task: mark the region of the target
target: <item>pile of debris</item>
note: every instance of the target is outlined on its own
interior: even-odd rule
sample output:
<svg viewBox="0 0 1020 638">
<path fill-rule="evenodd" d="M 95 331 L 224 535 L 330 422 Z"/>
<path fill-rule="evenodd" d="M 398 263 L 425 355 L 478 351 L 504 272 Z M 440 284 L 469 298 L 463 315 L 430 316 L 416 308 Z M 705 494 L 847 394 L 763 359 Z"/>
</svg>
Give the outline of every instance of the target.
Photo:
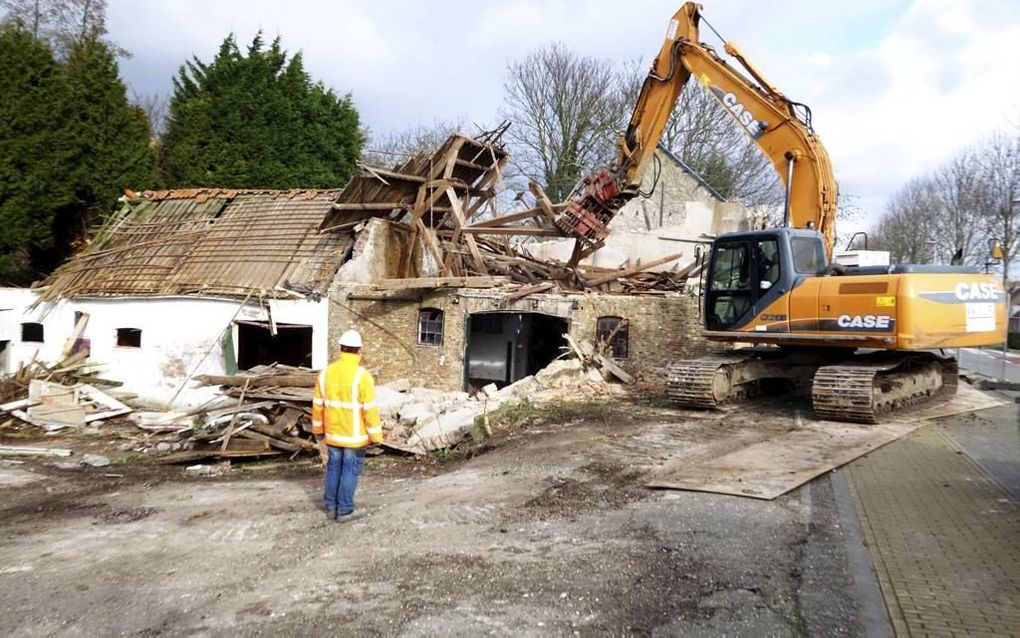
<svg viewBox="0 0 1020 638">
<path fill-rule="evenodd" d="M 201 375 L 195 380 L 202 385 L 220 385 L 221 396 L 212 407 L 185 413 L 137 413 L 131 416 L 137 426 L 150 432 L 172 435 L 176 442 L 163 441 L 157 452 L 174 452 L 161 459 L 168 463 L 189 463 L 207 459 L 313 455 L 318 452 L 311 431 L 312 390 L 318 373 L 310 369 L 285 366 L 259 366 L 246 373 L 233 375 Z M 378 385 L 375 392 L 384 431 L 383 449 L 422 455 L 432 450 L 454 447 L 478 425 L 484 426 L 487 416 L 504 405 L 567 398 L 573 399 L 607 397 L 612 391 L 609 380 L 633 383 L 633 379 L 588 341 L 577 344 L 568 338 L 568 358 L 556 360 L 543 370 L 500 389 L 493 383 L 474 393 L 445 391 L 421 387 L 406 378 Z"/>
<path fill-rule="evenodd" d="M 580 263 L 604 245 L 604 238 L 592 242 L 559 227 L 555 221 L 568 205 L 552 203 L 537 182 L 529 184 L 536 206 L 530 209 L 501 214 L 497 207 L 496 189 L 509 158 L 500 141 L 507 124 L 474 138 L 458 134 L 450 136 L 434 153 L 423 153 L 391 168 L 361 165 L 361 170 L 340 193 L 331 213 L 323 221 L 319 230 L 358 229 L 370 218 L 384 218 L 401 230 L 407 244 L 401 249 L 396 278 L 387 282 L 387 289 L 396 289 L 402 281 L 409 287 L 420 287 L 429 274 L 436 280 L 468 279 L 478 281 L 486 278 L 501 279 L 496 285 L 506 284 L 510 295 L 519 298 L 542 292 L 577 291 L 620 292 L 630 294 L 663 294 L 684 290 L 687 280 L 696 276 L 705 260 L 698 260 L 676 271 L 679 253 L 613 270 Z M 521 240 L 534 237 L 576 238 L 571 258 L 566 262 L 534 258 L 522 245 Z M 674 272 L 652 272 L 672 265 Z M 422 272 L 426 263 L 433 272 Z"/>
</svg>

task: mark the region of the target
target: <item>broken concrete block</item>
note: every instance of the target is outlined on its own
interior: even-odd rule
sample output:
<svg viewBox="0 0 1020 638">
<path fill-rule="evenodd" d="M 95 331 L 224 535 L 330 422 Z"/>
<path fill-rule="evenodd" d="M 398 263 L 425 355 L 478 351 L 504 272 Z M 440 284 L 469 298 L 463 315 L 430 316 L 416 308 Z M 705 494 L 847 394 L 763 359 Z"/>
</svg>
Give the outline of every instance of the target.
<svg viewBox="0 0 1020 638">
<path fill-rule="evenodd" d="M 495 383 L 490 383 L 482 388 L 481 391 L 486 397 L 490 399 L 495 398 L 498 392 L 498 389 Z"/>
<path fill-rule="evenodd" d="M 431 401 L 446 393 L 442 391 L 429 388 L 420 387 L 410 388 L 409 394 L 414 398 L 421 401 Z"/>
<path fill-rule="evenodd" d="M 434 412 L 430 404 L 418 402 L 406 403 L 399 411 L 399 421 L 400 425 L 409 426 L 415 426 L 421 417 L 432 416 Z"/>
<path fill-rule="evenodd" d="M 539 384 L 546 388 L 555 387 L 561 387 L 564 381 L 570 381 L 583 376 L 583 368 L 581 362 L 576 359 L 554 361 L 537 373 L 535 377 Z"/>
<path fill-rule="evenodd" d="M 541 389 L 540 385 L 534 376 L 529 375 L 508 386 L 503 388 L 497 392 L 496 396 L 498 399 L 505 400 L 514 397 L 524 400 Z"/>
<path fill-rule="evenodd" d="M 81 456 L 81 463 L 94 467 L 104 467 L 110 465 L 111 461 L 108 457 L 101 455 L 88 453 Z"/>
<path fill-rule="evenodd" d="M 407 445 L 414 447 L 420 446 L 427 450 L 432 450 L 453 446 L 465 437 L 474 426 L 475 419 L 482 411 L 482 404 L 474 403 L 454 411 L 427 419 L 417 428 L 412 436 L 408 438 Z"/>
<path fill-rule="evenodd" d="M 376 403 L 383 418 L 395 418 L 403 406 L 412 400 L 412 396 L 385 386 L 376 387 L 375 395 Z"/>
<path fill-rule="evenodd" d="M 380 386 L 399 392 L 406 393 L 411 389 L 412 385 L 410 379 L 402 378 L 385 383 Z"/>
</svg>

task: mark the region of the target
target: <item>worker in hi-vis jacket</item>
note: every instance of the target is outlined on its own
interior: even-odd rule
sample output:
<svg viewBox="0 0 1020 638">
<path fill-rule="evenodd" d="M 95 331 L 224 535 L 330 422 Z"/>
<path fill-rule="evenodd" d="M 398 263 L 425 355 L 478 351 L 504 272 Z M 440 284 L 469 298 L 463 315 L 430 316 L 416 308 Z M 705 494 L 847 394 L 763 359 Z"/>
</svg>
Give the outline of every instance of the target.
<svg viewBox="0 0 1020 638">
<path fill-rule="evenodd" d="M 342 521 L 349 520 L 355 509 L 354 496 L 365 459 L 365 449 L 369 444 L 382 442 L 382 431 L 378 409 L 375 402 L 374 380 L 371 374 L 361 366 L 362 337 L 356 330 L 348 330 L 339 339 L 340 357 L 324 369 L 319 375 L 313 395 L 312 428 L 322 451 L 324 446 L 328 456 L 323 500 L 330 520 Z"/>
</svg>

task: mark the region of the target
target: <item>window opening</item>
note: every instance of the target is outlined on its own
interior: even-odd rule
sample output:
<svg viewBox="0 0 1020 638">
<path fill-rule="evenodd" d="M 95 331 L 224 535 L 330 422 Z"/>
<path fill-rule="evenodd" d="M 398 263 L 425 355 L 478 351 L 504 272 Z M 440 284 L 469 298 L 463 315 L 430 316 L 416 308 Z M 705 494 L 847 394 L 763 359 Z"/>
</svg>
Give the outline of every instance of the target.
<svg viewBox="0 0 1020 638">
<path fill-rule="evenodd" d="M 118 328 L 116 332 L 116 345 L 120 347 L 141 348 L 141 339 L 142 333 L 141 329 L 133 328 Z"/>
<path fill-rule="evenodd" d="M 443 341 L 443 311 L 432 308 L 424 308 L 419 310 L 418 321 L 418 343 L 425 345 L 442 345 Z"/>
<path fill-rule="evenodd" d="M 44 342 L 44 329 L 43 324 L 34 322 L 26 322 L 21 324 L 21 342 L 31 342 L 40 343 Z"/>
<path fill-rule="evenodd" d="M 620 317 L 611 316 L 597 318 L 596 331 L 596 337 L 599 342 L 608 344 L 610 353 L 613 358 L 627 358 L 629 354 L 629 321 Z"/>
</svg>

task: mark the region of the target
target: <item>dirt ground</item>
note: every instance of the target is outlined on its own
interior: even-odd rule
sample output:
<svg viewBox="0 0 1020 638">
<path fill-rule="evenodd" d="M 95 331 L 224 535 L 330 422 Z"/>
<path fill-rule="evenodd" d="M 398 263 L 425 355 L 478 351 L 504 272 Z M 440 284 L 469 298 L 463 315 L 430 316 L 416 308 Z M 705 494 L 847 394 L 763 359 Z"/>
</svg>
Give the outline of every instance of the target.
<svg viewBox="0 0 1020 638">
<path fill-rule="evenodd" d="M 181 467 L 119 462 L 103 468 L 57 469 L 54 460 L 0 463 L 0 620 L 2 635 L 304 634 L 332 629 L 371 635 L 476 634 L 705 634 L 782 635 L 862 633 L 830 481 L 820 479 L 773 501 L 646 489 L 642 480 L 652 467 L 718 453 L 790 426 L 790 410 L 702 413 L 679 411 L 647 405 L 603 404 L 551 412 L 471 453 L 426 463 L 386 455 L 369 459 L 358 493 L 358 506 L 368 515 L 342 524 L 328 522 L 320 506 L 321 471 L 310 463 L 237 465 L 221 476 L 189 477 Z M 111 441 L 109 433 L 64 442 L 78 451 L 96 451 Z M 61 444 L 49 437 L 32 443 Z"/>
</svg>

